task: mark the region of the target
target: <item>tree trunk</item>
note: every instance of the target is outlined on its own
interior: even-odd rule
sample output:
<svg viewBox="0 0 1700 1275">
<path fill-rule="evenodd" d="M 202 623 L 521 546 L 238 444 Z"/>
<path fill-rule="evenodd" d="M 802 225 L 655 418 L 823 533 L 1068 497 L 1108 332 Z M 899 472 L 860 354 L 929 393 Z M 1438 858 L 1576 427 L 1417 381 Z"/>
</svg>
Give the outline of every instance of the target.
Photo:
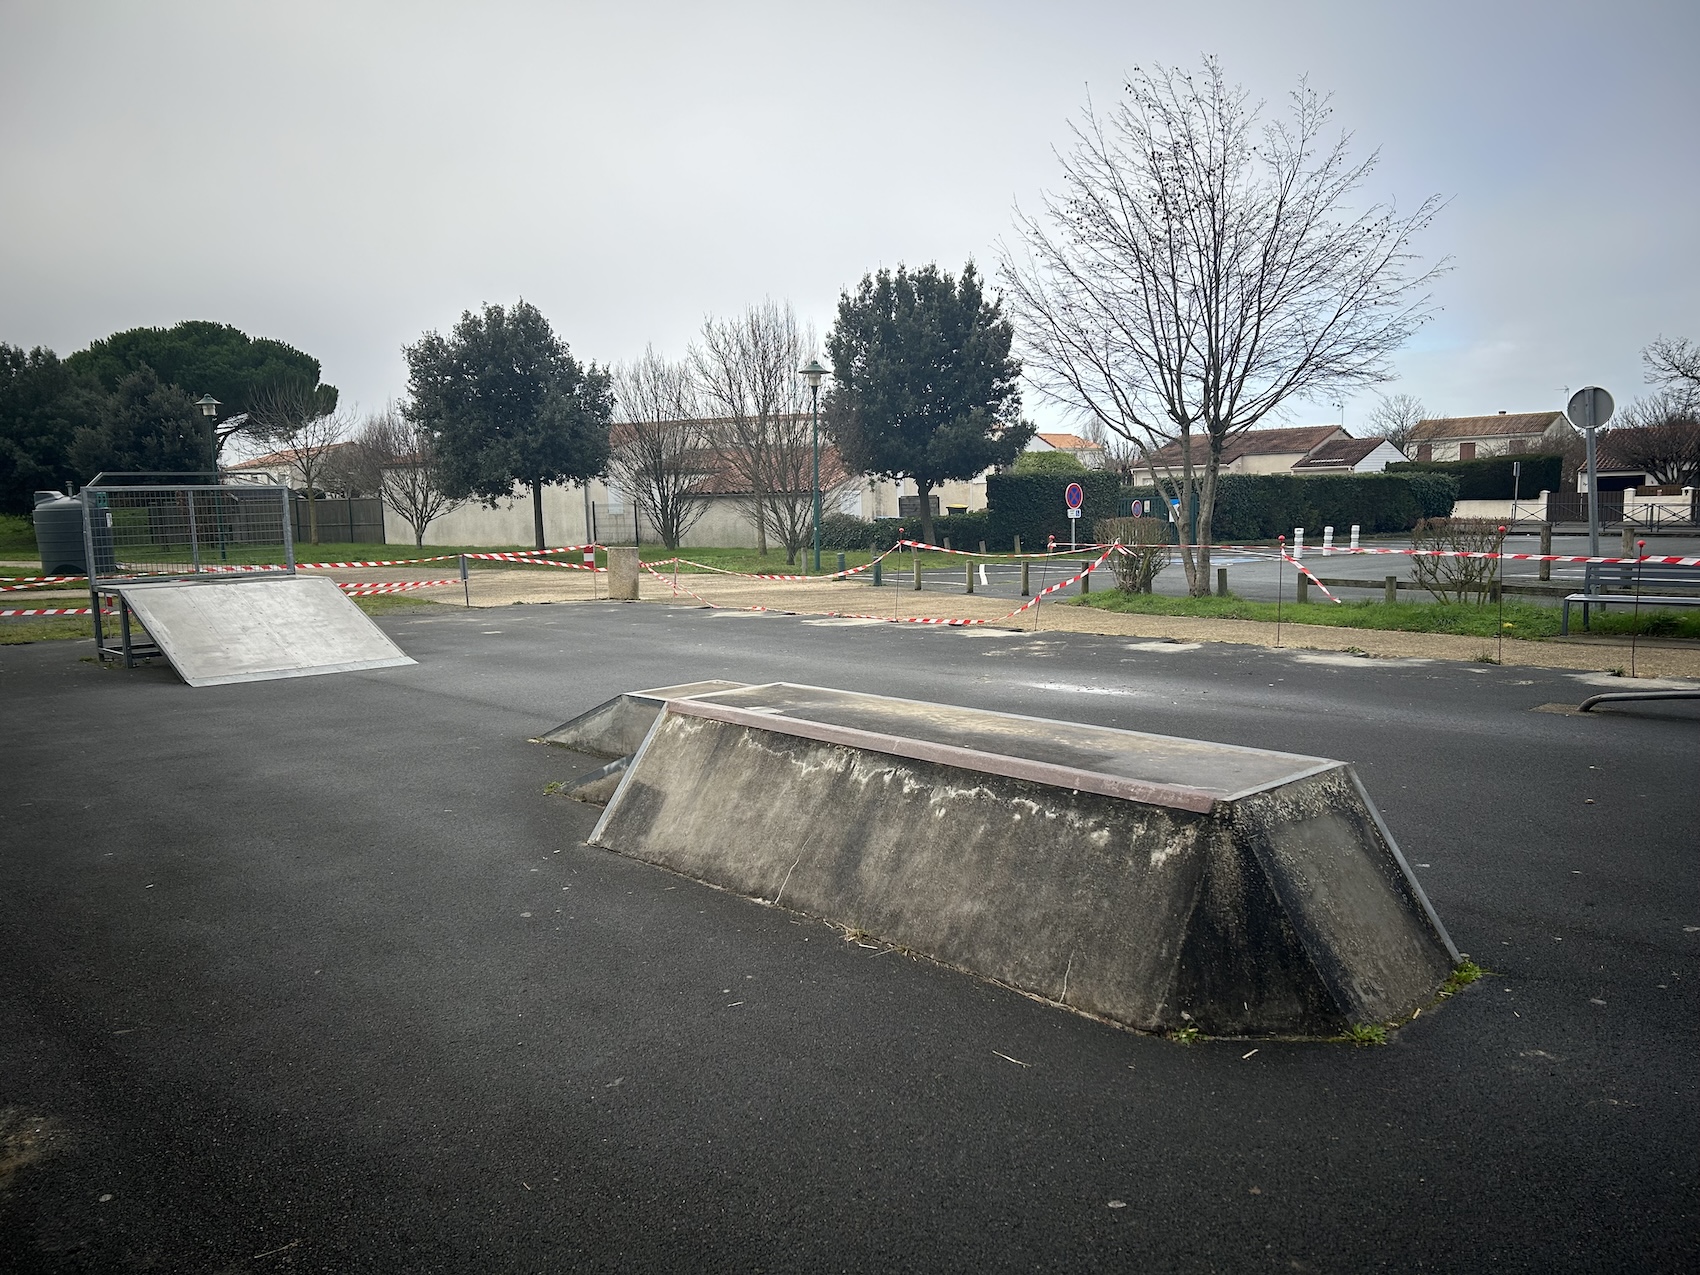
<svg viewBox="0 0 1700 1275">
<path fill-rule="evenodd" d="M 757 492 L 755 504 L 756 521 L 758 544 L 758 555 L 765 557 L 768 553 L 765 499 Z"/>
<path fill-rule="evenodd" d="M 309 530 L 309 538 L 311 543 L 315 545 L 319 544 L 318 515 L 318 503 L 313 497 L 313 487 L 309 485 L 307 496 L 308 500 Z"/>
<path fill-rule="evenodd" d="M 533 480 L 531 484 L 534 527 L 535 548 L 541 550 L 546 548 L 542 503 L 542 491 L 543 485 L 541 480 Z"/>
<path fill-rule="evenodd" d="M 933 489 L 933 483 L 916 478 L 915 482 L 917 487 L 922 528 L 922 539 L 929 545 L 935 543 L 935 530 L 930 497 Z"/>
</svg>

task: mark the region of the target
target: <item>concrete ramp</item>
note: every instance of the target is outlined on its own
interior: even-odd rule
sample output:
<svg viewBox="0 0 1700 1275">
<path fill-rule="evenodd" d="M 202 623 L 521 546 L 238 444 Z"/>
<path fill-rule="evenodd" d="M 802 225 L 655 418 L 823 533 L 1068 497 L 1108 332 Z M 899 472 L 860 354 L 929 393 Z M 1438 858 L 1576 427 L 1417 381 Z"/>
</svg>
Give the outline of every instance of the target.
<svg viewBox="0 0 1700 1275">
<path fill-rule="evenodd" d="M 197 687 L 415 664 L 329 578 L 283 575 L 272 579 L 156 582 L 114 586 L 185 683 Z"/>
<path fill-rule="evenodd" d="M 637 751 L 667 701 L 685 697 L 743 688 L 745 683 L 720 680 L 707 680 L 631 692 L 614 697 L 540 736 L 540 741 L 594 756 L 613 758 L 628 757 Z"/>
<path fill-rule="evenodd" d="M 817 915 L 980 976 L 1145 1031 L 1195 1027 L 1211 1035 L 1325 1035 L 1406 1015 L 1433 996 L 1459 957 L 1351 768 L 1339 761 L 786 684 L 774 684 L 668 701 L 592 834 L 592 843 L 752 897 Z"/>
</svg>

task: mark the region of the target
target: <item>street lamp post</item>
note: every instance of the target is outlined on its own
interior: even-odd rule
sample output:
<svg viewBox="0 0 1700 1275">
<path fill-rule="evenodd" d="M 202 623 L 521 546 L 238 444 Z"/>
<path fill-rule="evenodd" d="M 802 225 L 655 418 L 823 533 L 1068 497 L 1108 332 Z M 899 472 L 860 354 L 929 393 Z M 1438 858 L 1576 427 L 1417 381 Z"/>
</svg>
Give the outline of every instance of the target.
<svg viewBox="0 0 1700 1275">
<path fill-rule="evenodd" d="M 209 472 L 216 484 L 218 471 L 217 464 L 216 419 L 221 402 L 208 393 L 196 400 L 196 404 L 207 421 L 207 428 L 209 451 Z"/>
<path fill-rule="evenodd" d="M 822 376 L 829 371 L 816 358 L 812 358 L 798 370 L 806 381 L 811 391 L 812 407 L 812 439 L 813 461 L 812 492 L 813 554 L 813 571 L 819 573 L 821 569 L 820 558 L 821 543 L 820 528 L 821 509 L 820 460 L 818 417 L 819 390 Z"/>
</svg>

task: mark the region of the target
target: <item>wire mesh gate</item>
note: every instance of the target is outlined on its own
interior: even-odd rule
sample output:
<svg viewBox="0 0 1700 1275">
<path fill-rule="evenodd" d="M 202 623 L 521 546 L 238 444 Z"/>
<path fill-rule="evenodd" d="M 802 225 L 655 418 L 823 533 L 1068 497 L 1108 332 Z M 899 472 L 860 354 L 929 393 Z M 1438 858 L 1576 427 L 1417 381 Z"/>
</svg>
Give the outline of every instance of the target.
<svg viewBox="0 0 1700 1275">
<path fill-rule="evenodd" d="M 289 488 L 269 481 L 217 483 L 175 481 L 199 475 L 102 473 L 83 488 L 84 539 L 97 658 L 122 660 L 126 666 L 163 654 L 151 637 L 137 640 L 132 614 L 119 586 L 153 582 L 194 580 L 221 581 L 296 573 Z M 108 636 L 105 616 L 117 616 L 117 633 Z"/>
</svg>

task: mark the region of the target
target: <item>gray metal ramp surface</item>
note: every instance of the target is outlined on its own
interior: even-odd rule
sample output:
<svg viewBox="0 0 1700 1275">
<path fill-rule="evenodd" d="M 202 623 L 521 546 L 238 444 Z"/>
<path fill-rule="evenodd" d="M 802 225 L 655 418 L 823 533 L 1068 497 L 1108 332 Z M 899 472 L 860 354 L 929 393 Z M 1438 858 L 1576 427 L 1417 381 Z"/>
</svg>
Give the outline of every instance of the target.
<svg viewBox="0 0 1700 1275">
<path fill-rule="evenodd" d="M 414 664 L 329 578 L 286 575 L 276 579 L 142 583 L 114 587 L 185 682 L 196 687 L 382 668 Z"/>
</svg>

